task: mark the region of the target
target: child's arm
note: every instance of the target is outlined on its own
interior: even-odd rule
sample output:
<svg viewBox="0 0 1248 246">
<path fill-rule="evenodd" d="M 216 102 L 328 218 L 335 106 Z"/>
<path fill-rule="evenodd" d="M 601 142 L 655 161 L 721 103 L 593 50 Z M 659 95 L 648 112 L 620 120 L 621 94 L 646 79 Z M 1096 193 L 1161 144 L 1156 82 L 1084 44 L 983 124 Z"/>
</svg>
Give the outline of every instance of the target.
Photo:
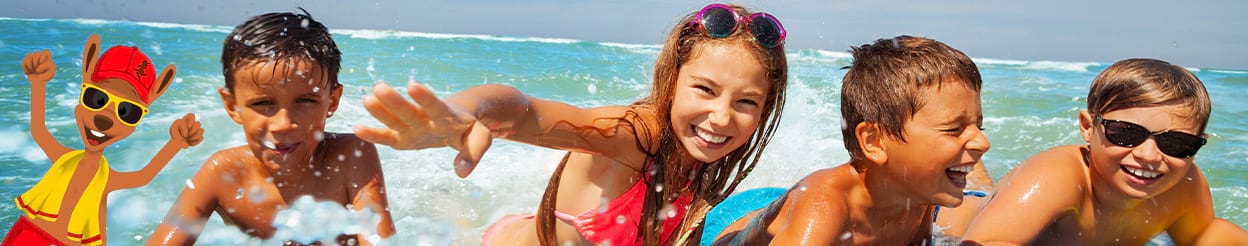
<svg viewBox="0 0 1248 246">
<path fill-rule="evenodd" d="M 1180 182 L 1194 182 L 1189 184 L 1181 183 L 1168 192 L 1188 195 L 1180 200 L 1183 204 L 1179 205 L 1177 210 L 1184 213 L 1168 228 L 1167 232 L 1176 245 L 1248 245 L 1248 233 L 1231 222 L 1215 217 L 1210 189 L 1206 180 L 1198 168 L 1193 166 L 1186 179 Z"/>
<path fill-rule="evenodd" d="M 491 135 L 536 145 L 600 154 L 618 160 L 639 170 L 646 155 L 638 148 L 638 141 L 626 119 L 628 108 L 620 106 L 584 109 L 558 102 L 542 100 L 528 96 L 513 88 L 501 85 L 486 85 L 474 87 L 458 93 L 443 101 L 422 85 L 413 83 L 406 88 L 414 103 L 403 98 L 389 86 L 380 83 L 374 86 L 374 95 L 364 98 L 365 108 L 387 127 L 383 128 L 355 127 L 355 133 L 365 140 L 399 149 L 416 149 L 449 146 L 460 151 L 455 161 L 457 174 L 465 178 L 472 170 L 490 144 Z"/>
<path fill-rule="evenodd" d="M 150 246 L 157 245 L 192 245 L 200 234 L 207 220 L 218 206 L 218 189 L 230 189 L 219 182 L 226 173 L 219 170 L 228 165 L 216 165 L 211 163 L 234 163 L 219 157 L 219 153 L 208 160 L 192 178 L 191 182 L 196 184 L 197 188 L 185 187 L 182 191 L 162 222 L 148 239 L 146 245 Z"/>
<path fill-rule="evenodd" d="M 31 84 L 30 101 L 30 131 L 33 138 L 37 144 L 51 160 L 55 161 L 57 158 L 72 150 L 58 142 L 51 134 L 47 128 L 45 121 L 46 119 L 46 86 L 48 81 L 53 78 L 56 72 L 56 67 L 48 50 L 45 50 L 28 53 L 22 61 L 23 70 Z"/>
<path fill-rule="evenodd" d="M 1024 245 L 1033 241 L 1054 219 L 1075 208 L 1090 188 L 1086 187 L 1080 188 L 1086 184 L 1084 170 L 1078 155 L 1077 147 L 1065 146 L 1048 150 L 1024 161 L 998 182 L 997 191 L 971 223 L 964 237 L 964 244 L 1007 244 Z"/>
<path fill-rule="evenodd" d="M 174 121 L 170 127 L 170 132 L 171 138 L 157 153 L 149 163 L 141 169 L 133 172 L 120 172 L 112 174 L 117 178 L 110 179 L 108 183 L 109 190 L 127 189 L 144 186 L 152 180 L 181 149 L 196 145 L 202 141 L 203 130 L 193 114 L 188 113 L 180 119 Z"/>
<path fill-rule="evenodd" d="M 1192 245 L 1248 245 L 1248 232 L 1234 224 L 1226 220 L 1219 218 L 1215 218 L 1204 230 Z M 1176 244 L 1181 245 L 1185 245 L 1180 243 L 1176 239 Z"/>
<path fill-rule="evenodd" d="M 377 153 L 376 148 L 373 144 L 364 142 L 360 140 L 355 140 L 363 144 L 355 150 L 361 151 L 362 156 L 358 158 L 352 174 L 352 183 L 360 184 L 359 189 L 355 191 L 351 201 L 352 207 L 357 210 L 369 209 L 380 216 L 380 220 L 376 228 L 376 234 L 383 238 L 388 238 L 396 232 L 388 205 L 388 199 L 385 190 L 384 176 Z M 359 245 L 371 245 L 364 234 L 355 236 Z"/>
</svg>

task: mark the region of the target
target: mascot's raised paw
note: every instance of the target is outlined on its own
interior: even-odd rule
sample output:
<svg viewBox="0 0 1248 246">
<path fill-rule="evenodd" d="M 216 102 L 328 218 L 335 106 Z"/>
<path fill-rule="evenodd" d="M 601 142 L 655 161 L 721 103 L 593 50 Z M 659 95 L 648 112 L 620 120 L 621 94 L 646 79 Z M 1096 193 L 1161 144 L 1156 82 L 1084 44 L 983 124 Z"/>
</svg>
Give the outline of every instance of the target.
<svg viewBox="0 0 1248 246">
<path fill-rule="evenodd" d="M 200 122 L 197 121 L 194 114 L 189 113 L 181 118 L 173 122 L 170 127 L 170 140 L 171 144 L 175 144 L 184 148 L 194 146 L 203 141 L 203 129 Z"/>
<path fill-rule="evenodd" d="M 45 83 L 51 79 L 55 74 L 56 66 L 52 61 L 52 57 L 49 50 L 30 52 L 26 56 L 22 61 L 23 70 L 26 75 L 28 80 L 35 83 Z"/>
</svg>

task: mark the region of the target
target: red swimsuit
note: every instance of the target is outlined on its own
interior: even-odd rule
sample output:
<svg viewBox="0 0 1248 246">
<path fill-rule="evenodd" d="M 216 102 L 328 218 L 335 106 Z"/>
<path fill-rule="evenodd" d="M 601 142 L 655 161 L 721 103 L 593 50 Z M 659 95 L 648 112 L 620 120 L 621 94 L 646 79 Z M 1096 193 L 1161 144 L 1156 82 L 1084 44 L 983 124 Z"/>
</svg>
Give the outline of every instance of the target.
<svg viewBox="0 0 1248 246">
<path fill-rule="evenodd" d="M 639 180 L 635 185 L 622 195 L 608 202 L 606 210 L 600 213 L 598 209 L 590 209 L 575 216 L 557 211 L 555 211 L 556 217 L 574 226 L 581 235 L 595 244 L 602 244 L 607 242 L 614 246 L 620 246 L 641 245 L 638 235 L 637 226 L 643 210 L 643 202 L 647 188 L 645 182 Z M 677 218 L 662 220 L 663 228 L 659 240 L 666 242 L 682 220 L 691 200 L 691 195 L 687 194 L 679 197 L 673 204 L 673 213 L 669 216 L 659 215 L 670 218 Z M 488 242 L 497 231 L 514 221 L 533 218 L 535 215 L 512 215 L 503 218 L 487 229 L 483 237 L 483 242 Z"/>
</svg>

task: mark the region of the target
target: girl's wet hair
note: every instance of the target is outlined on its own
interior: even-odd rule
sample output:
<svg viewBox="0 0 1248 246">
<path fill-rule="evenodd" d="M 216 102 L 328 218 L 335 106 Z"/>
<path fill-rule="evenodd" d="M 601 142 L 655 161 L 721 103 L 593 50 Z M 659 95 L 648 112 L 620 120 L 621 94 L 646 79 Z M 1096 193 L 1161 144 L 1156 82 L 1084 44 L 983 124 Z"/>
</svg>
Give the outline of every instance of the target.
<svg viewBox="0 0 1248 246">
<path fill-rule="evenodd" d="M 1198 134 L 1203 134 L 1208 122 L 1211 110 L 1211 102 L 1203 83 L 1193 74 L 1183 67 L 1156 59 L 1134 58 L 1119 61 L 1106 68 L 1093 81 L 1087 98 L 1087 108 L 1090 114 L 1097 115 L 1129 108 L 1174 105 L 1182 105 L 1189 108 L 1187 119 L 1196 123 Z"/>
<path fill-rule="evenodd" d="M 233 89 L 234 83 L 232 74 L 241 66 L 257 62 L 288 62 L 300 60 L 313 62 L 326 71 L 327 81 L 333 86 L 340 86 L 337 77 L 340 68 L 341 54 L 326 26 L 315 20 L 302 8 L 298 8 L 302 13 L 285 12 L 281 13 L 269 13 L 255 16 L 236 27 L 225 38 L 221 58 L 227 89 Z"/>
<path fill-rule="evenodd" d="M 641 120 L 648 117 L 631 114 L 621 121 L 630 123 L 641 140 L 649 139 L 657 142 L 638 144 L 649 156 L 642 180 L 649 188 L 645 195 L 643 209 L 638 226 L 638 239 L 645 245 L 660 245 L 662 221 L 659 217 L 661 209 L 674 202 L 680 194 L 692 193 L 693 199 L 680 225 L 668 240 L 668 244 L 674 242 L 693 228 L 700 228 L 701 220 L 710 209 L 729 195 L 754 167 L 777 127 L 784 104 L 784 93 L 787 87 L 787 62 L 782 44 L 768 49 L 757 43 L 744 25 L 737 25 L 735 31 L 728 37 L 712 38 L 702 32 L 697 25 L 688 25 L 696 16 L 696 10 L 678 21 L 676 27 L 670 32 L 656 61 L 651 93 L 646 97 L 634 103 L 632 107 L 654 111 L 654 119 Z M 725 45 L 747 48 L 767 73 L 766 78 L 770 83 L 769 93 L 765 98 L 759 125 L 747 143 L 713 163 L 703 163 L 691 157 L 676 138 L 670 120 L 672 106 L 679 72 L 685 63 L 698 56 L 698 46 Z M 544 245 L 554 245 L 554 221 L 553 210 L 563 163 L 551 178 L 538 213 L 537 224 L 540 238 Z M 740 16 L 750 16 L 751 12 L 740 6 L 730 5 Z M 654 189 L 658 186 L 667 187 L 685 187 L 681 189 Z M 645 132 L 649 129 L 655 129 L 660 132 Z"/>
</svg>

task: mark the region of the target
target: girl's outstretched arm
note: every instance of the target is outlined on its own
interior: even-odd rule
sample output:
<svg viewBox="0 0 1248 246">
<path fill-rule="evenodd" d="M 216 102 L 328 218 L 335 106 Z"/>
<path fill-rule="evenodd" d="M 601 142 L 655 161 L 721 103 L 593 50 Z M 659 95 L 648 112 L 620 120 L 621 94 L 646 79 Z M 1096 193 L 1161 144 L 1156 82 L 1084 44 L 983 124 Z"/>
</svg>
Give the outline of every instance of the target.
<svg viewBox="0 0 1248 246">
<path fill-rule="evenodd" d="M 514 88 L 502 85 L 483 85 L 467 89 L 443 100 L 437 97 L 424 85 L 413 83 L 407 87 L 407 93 L 414 101 L 402 98 L 394 89 L 383 83 L 377 83 L 373 89 L 373 95 L 364 97 L 364 107 L 386 126 L 381 128 L 357 126 L 354 130 L 357 135 L 365 140 L 399 149 L 418 149 L 448 146 L 460 151 L 455 160 L 456 173 L 465 178 L 488 149 L 493 136 L 541 146 L 601 154 L 630 165 L 640 166 L 645 157 L 628 119 L 628 107 L 616 106 L 584 109 L 563 103 L 538 99 L 524 94 Z"/>
</svg>

